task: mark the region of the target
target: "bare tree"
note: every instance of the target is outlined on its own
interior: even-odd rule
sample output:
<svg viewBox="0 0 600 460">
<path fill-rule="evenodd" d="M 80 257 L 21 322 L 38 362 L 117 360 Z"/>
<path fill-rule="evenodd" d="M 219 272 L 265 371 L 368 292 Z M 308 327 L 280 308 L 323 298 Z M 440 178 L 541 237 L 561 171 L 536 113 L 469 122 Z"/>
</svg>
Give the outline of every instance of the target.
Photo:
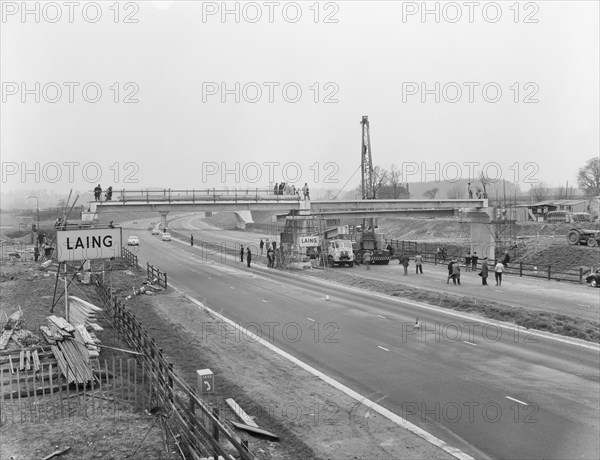
<svg viewBox="0 0 600 460">
<path fill-rule="evenodd" d="M 483 169 L 480 173 L 479 178 L 478 178 L 482 186 L 483 190 L 483 198 L 486 199 L 488 198 L 487 187 L 489 185 L 494 182 L 494 181 L 489 178 L 484 172 Z"/>
<path fill-rule="evenodd" d="M 543 182 L 539 182 L 530 188 L 530 195 L 537 201 L 543 201 L 547 199 L 549 194 L 549 190 L 545 183 Z"/>
<path fill-rule="evenodd" d="M 579 187 L 584 190 L 586 196 L 591 197 L 600 195 L 600 157 L 594 157 L 586 162 L 586 164 L 579 170 L 577 179 Z"/>
<path fill-rule="evenodd" d="M 397 199 L 403 197 L 406 193 L 406 188 L 402 185 L 401 180 L 402 176 L 402 172 L 394 163 L 390 167 L 388 174 L 388 185 L 390 189 L 392 199 Z"/>
<path fill-rule="evenodd" d="M 389 172 L 384 168 L 378 165 L 373 168 L 373 187 L 374 197 L 377 198 L 379 197 L 379 193 L 387 184 L 389 180 Z"/>
<path fill-rule="evenodd" d="M 439 192 L 439 188 L 435 187 L 433 188 L 428 190 L 424 192 L 424 196 L 429 199 L 435 199 L 435 198 Z"/>
<path fill-rule="evenodd" d="M 458 199 L 462 198 L 464 190 L 463 191 L 463 187 L 461 184 L 457 183 L 448 190 L 447 194 L 447 198 L 450 199 Z"/>
</svg>

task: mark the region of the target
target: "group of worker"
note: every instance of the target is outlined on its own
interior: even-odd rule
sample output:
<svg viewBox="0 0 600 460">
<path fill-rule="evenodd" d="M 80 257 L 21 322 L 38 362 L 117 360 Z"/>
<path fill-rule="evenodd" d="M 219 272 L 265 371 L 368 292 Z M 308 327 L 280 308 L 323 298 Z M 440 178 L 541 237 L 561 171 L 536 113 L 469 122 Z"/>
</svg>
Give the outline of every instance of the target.
<svg viewBox="0 0 600 460">
<path fill-rule="evenodd" d="M 98 184 L 94 189 L 94 197 L 95 201 L 102 201 L 102 188 L 100 184 Z M 111 201 L 113 192 L 112 186 L 109 186 L 105 194 L 105 200 L 107 201 Z"/>
</svg>

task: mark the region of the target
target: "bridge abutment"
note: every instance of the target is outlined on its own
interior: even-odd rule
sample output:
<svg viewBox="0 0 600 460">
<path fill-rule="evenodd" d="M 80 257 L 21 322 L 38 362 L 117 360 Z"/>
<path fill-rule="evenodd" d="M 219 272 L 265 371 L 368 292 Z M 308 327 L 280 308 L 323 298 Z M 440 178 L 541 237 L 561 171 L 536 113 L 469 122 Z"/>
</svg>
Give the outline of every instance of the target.
<svg viewBox="0 0 600 460">
<path fill-rule="evenodd" d="M 495 255 L 495 238 L 491 224 L 491 217 L 489 213 L 492 212 L 491 208 L 482 208 L 482 210 L 467 212 L 470 222 L 470 249 L 471 253 L 477 252 L 480 260 L 487 256 L 490 259 L 494 259 Z"/>
</svg>

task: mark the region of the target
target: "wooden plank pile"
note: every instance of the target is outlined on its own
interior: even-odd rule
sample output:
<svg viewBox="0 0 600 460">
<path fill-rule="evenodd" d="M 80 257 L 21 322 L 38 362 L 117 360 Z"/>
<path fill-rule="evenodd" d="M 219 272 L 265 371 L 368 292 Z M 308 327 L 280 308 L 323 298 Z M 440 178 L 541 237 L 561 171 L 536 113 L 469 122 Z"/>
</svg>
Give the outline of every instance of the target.
<svg viewBox="0 0 600 460">
<path fill-rule="evenodd" d="M 100 331 L 104 329 L 101 326 L 97 324 L 97 313 L 102 311 L 102 309 L 75 296 L 69 296 L 69 309 L 68 320 L 75 325 L 83 325 L 88 329 L 93 329 L 93 331 Z"/>
<path fill-rule="evenodd" d="M 86 384 L 94 380 L 93 372 L 86 352 L 86 348 L 73 340 L 65 340 L 54 345 L 51 345 L 52 350 L 62 374 L 66 377 L 69 383 Z"/>
<path fill-rule="evenodd" d="M 20 309 L 9 316 L 7 322 L 4 326 L 2 334 L 0 337 L 0 350 L 4 350 L 7 346 L 9 342 L 13 335 L 14 331 L 20 327 L 22 320 L 23 311 L 19 308 Z"/>
<path fill-rule="evenodd" d="M 86 384 L 94 379 L 89 359 L 99 356 L 99 340 L 94 333 L 87 330 L 85 324 L 74 325 L 62 317 L 52 315 L 48 318 L 48 327 L 39 327 L 49 342 L 55 358 L 62 373 L 67 379 L 69 383 Z M 96 310 L 89 308 L 77 308 L 76 318 L 84 323 L 90 324 L 94 317 L 91 313 Z"/>
</svg>

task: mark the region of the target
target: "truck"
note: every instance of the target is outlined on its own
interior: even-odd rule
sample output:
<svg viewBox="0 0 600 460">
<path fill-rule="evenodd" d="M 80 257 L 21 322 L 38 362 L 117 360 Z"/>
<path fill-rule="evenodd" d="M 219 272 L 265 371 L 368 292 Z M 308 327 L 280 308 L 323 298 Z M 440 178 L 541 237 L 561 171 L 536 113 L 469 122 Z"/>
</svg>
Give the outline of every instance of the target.
<svg viewBox="0 0 600 460">
<path fill-rule="evenodd" d="M 327 265 L 331 267 L 344 265 L 345 266 L 353 267 L 355 263 L 355 256 L 353 248 L 353 243 L 347 226 L 340 227 L 334 227 L 324 231 L 322 235 L 323 241 L 320 251 L 325 251 L 323 258 Z"/>
</svg>

